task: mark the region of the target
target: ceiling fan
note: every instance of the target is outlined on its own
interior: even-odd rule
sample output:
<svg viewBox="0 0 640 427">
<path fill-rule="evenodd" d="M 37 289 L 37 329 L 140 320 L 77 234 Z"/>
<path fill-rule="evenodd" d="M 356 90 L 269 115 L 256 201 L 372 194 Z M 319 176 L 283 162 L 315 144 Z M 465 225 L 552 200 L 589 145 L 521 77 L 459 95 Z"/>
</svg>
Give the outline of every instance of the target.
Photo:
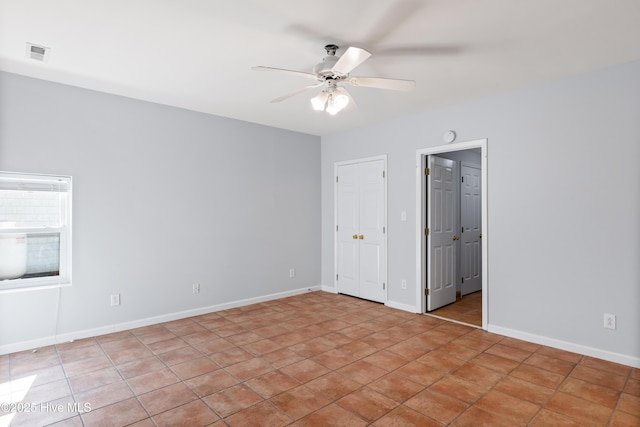
<svg viewBox="0 0 640 427">
<path fill-rule="evenodd" d="M 364 49 L 355 47 L 348 47 L 342 56 L 335 56 L 339 46 L 329 43 L 325 48 L 327 55 L 321 63 L 315 65 L 311 73 L 307 72 L 261 66 L 252 67 L 254 70 L 267 71 L 273 71 L 313 79 L 319 82 L 302 88 L 296 91 L 276 98 L 269 102 L 274 103 L 280 102 L 308 90 L 322 86 L 327 86 L 318 95 L 311 99 L 311 103 L 314 110 L 327 112 L 333 116 L 347 106 L 352 97 L 346 89 L 339 83 L 346 83 L 356 87 L 364 87 L 402 91 L 409 91 L 415 88 L 415 81 L 372 77 L 351 77 L 349 73 L 370 57 L 371 53 Z"/>
</svg>

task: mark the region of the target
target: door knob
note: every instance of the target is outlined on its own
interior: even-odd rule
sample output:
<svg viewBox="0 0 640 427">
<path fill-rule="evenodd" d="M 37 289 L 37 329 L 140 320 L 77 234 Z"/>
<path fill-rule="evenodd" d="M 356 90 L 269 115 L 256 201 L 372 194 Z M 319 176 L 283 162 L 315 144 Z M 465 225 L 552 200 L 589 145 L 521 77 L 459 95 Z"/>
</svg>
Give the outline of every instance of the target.
<svg viewBox="0 0 640 427">
<path fill-rule="evenodd" d="M 456 234 L 455 236 L 454 234 L 453 239 L 455 241 L 459 240 L 459 238 Z"/>
<path fill-rule="evenodd" d="M 362 240 L 364 239 L 364 235 L 359 235 L 359 239 Z"/>
<path fill-rule="evenodd" d="M 355 233 L 352 237 L 353 239 L 357 239 L 358 237 L 357 233 L 356 235 Z"/>
</svg>

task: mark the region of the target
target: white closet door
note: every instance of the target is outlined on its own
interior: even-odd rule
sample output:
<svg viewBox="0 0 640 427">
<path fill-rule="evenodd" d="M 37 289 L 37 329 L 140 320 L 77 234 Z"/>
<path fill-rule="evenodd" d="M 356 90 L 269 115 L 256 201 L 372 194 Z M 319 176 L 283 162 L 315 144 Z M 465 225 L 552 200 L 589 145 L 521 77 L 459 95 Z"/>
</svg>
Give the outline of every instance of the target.
<svg viewBox="0 0 640 427">
<path fill-rule="evenodd" d="M 358 194 L 359 184 L 357 163 L 356 164 L 341 165 L 338 169 L 337 201 L 338 205 L 337 214 L 338 229 L 337 236 L 337 256 L 338 292 L 354 296 L 359 296 L 360 267 L 359 242 L 359 214 L 360 208 Z"/>
<path fill-rule="evenodd" d="M 338 292 L 378 302 L 384 302 L 386 298 L 385 282 L 386 272 L 385 208 L 384 160 L 372 160 L 338 166 L 337 199 L 338 236 L 337 259 Z"/>
<path fill-rule="evenodd" d="M 383 289 L 382 262 L 384 258 L 384 236 L 383 232 L 385 211 L 384 206 L 385 200 L 383 171 L 384 173 L 384 164 L 383 160 L 379 160 L 359 164 L 359 176 L 360 182 L 359 201 L 360 231 L 359 235 L 360 255 L 360 297 L 379 302 L 385 302 L 385 290 Z"/>
</svg>

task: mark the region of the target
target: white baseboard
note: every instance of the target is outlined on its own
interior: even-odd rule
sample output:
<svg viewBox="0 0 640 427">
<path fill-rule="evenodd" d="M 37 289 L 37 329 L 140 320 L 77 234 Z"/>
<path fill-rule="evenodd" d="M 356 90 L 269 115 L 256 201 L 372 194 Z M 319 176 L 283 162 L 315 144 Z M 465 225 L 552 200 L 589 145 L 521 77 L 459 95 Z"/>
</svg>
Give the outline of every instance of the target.
<svg viewBox="0 0 640 427">
<path fill-rule="evenodd" d="M 336 292 L 335 287 L 319 286 L 308 287 L 220 304 L 183 311 L 90 329 L 82 330 L 3 345 L 0 345 L 0 355 L 23 351 L 75 340 L 108 334 L 200 315 L 296 295 L 314 291 Z M 638 368 L 640 368 L 640 358 L 608 351 L 511 329 L 493 325 L 488 325 L 489 332 L 556 348 Z M 415 306 L 387 300 L 386 306 L 408 312 L 415 313 Z"/>
<path fill-rule="evenodd" d="M 0 355 L 18 352 L 71 341 L 108 334 L 171 321 L 234 308 L 267 301 L 278 299 L 310 292 L 323 290 L 321 286 L 313 286 L 246 299 L 215 305 L 150 317 L 96 328 L 75 331 L 62 334 L 8 344 L 0 345 Z"/>
<path fill-rule="evenodd" d="M 321 290 L 327 292 L 335 294 L 337 294 L 337 289 L 334 287 L 333 287 L 322 285 L 321 288 Z"/>
<path fill-rule="evenodd" d="M 386 301 L 385 305 L 391 308 L 398 309 L 404 311 L 406 311 L 412 313 L 417 313 L 415 305 L 410 305 L 402 303 L 391 301 Z"/>
<path fill-rule="evenodd" d="M 640 358 L 582 345 L 533 334 L 493 325 L 488 325 L 488 331 L 490 332 L 510 337 L 563 350 L 576 353 L 625 365 L 637 368 L 640 368 Z"/>
</svg>

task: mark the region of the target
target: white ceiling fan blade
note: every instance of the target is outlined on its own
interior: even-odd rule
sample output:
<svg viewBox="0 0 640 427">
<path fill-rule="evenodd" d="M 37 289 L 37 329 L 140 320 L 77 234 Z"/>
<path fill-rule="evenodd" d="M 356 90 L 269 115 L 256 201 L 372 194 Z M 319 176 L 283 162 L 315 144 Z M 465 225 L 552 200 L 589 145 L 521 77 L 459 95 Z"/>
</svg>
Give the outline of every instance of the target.
<svg viewBox="0 0 640 427">
<path fill-rule="evenodd" d="M 355 47 L 349 47 L 345 52 L 338 60 L 332 69 L 336 74 L 341 75 L 345 75 L 349 73 L 359 65 L 371 56 L 371 53 L 364 49 Z"/>
<path fill-rule="evenodd" d="M 277 68 L 261 66 L 256 66 L 251 69 L 258 71 L 273 71 L 307 78 L 317 79 L 316 75 L 311 73 L 292 70 Z"/>
<path fill-rule="evenodd" d="M 325 83 L 323 82 L 320 83 L 315 85 L 310 85 L 293 92 L 276 98 L 275 98 L 269 102 L 272 103 L 276 103 L 280 102 L 297 95 L 310 89 L 316 88 L 323 85 Z"/>
<path fill-rule="evenodd" d="M 415 87 L 415 81 L 411 80 L 391 79 L 385 78 L 363 77 L 354 77 L 347 80 L 350 85 L 357 87 L 366 87 L 402 91 L 412 91 Z"/>
</svg>

